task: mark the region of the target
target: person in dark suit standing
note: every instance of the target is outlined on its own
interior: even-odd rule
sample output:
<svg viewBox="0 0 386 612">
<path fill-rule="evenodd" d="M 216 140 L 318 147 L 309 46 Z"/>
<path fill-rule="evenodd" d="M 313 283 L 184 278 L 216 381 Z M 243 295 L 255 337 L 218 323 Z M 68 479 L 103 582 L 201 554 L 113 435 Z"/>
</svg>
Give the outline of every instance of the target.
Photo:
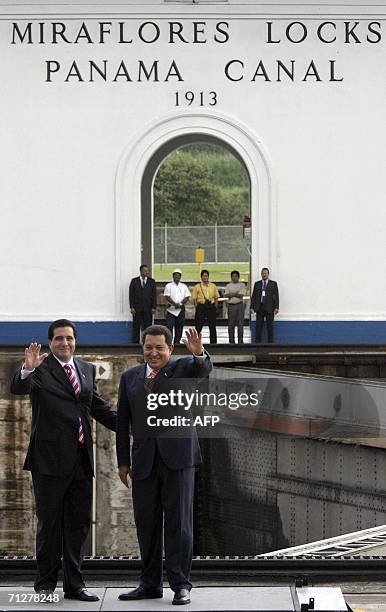
<svg viewBox="0 0 386 612">
<path fill-rule="evenodd" d="M 171 331 L 164 326 L 151 326 L 144 331 L 143 344 L 144 364 L 132 368 L 123 373 L 119 388 L 117 426 L 117 455 L 120 479 L 128 488 L 128 475 L 132 480 L 132 491 L 134 512 L 142 563 L 142 568 L 139 587 L 129 592 L 119 595 L 120 600 L 135 600 L 163 597 L 162 580 L 162 568 L 163 530 L 166 568 L 169 583 L 174 593 L 173 604 L 186 604 L 190 602 L 190 590 L 192 586 L 190 578 L 193 544 L 193 523 L 194 467 L 202 462 L 200 449 L 195 429 L 191 430 L 189 437 L 167 437 L 154 433 L 152 437 L 144 435 L 138 427 L 146 407 L 136 400 L 150 387 L 155 391 L 171 378 L 206 378 L 212 368 L 210 357 L 204 350 L 200 334 L 194 329 L 187 330 L 185 344 L 193 356 L 170 361 L 173 348 Z M 133 436 L 133 441 L 131 458 L 129 440 L 130 432 Z"/>
<path fill-rule="evenodd" d="M 264 320 L 266 320 L 267 328 L 268 342 L 273 344 L 274 338 L 274 316 L 278 314 L 279 310 L 279 294 L 277 282 L 269 279 L 269 269 L 265 267 L 261 271 L 261 276 L 262 280 L 255 282 L 251 299 L 251 309 L 256 312 L 256 342 L 261 342 L 262 332 Z"/>
<path fill-rule="evenodd" d="M 23 469 L 31 471 L 35 498 L 37 519 L 36 548 L 37 573 L 34 586 L 36 592 L 50 594 L 55 590 L 62 556 L 64 597 L 84 601 L 98 601 L 99 597 L 87 591 L 81 573 L 82 549 L 89 531 L 92 499 L 93 453 L 90 416 L 113 431 L 116 427 L 116 414 L 97 393 L 95 381 L 95 367 L 91 364 L 73 356 L 76 345 L 76 329 L 74 324 L 66 319 L 60 319 L 49 325 L 48 334 L 49 353 L 40 354 L 41 346 L 35 342 L 26 347 L 24 364 L 16 371 L 11 384 L 11 392 L 17 395 L 29 394 L 32 406 L 32 421 L 30 442 Z"/>
<path fill-rule="evenodd" d="M 152 318 L 156 311 L 157 302 L 156 287 L 155 280 L 149 276 L 150 271 L 147 265 L 143 264 L 140 267 L 140 276 L 132 279 L 129 288 L 129 300 L 131 313 L 133 317 L 133 328 L 132 343 L 140 343 L 140 330 L 144 329 L 152 324 Z"/>
</svg>

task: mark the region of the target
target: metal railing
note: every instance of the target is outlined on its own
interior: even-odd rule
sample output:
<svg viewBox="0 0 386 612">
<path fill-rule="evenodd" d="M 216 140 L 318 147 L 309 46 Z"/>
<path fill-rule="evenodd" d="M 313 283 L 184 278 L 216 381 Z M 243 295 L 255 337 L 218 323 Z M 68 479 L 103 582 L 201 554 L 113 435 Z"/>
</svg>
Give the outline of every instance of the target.
<svg viewBox="0 0 386 612">
<path fill-rule="evenodd" d="M 236 262 L 240 263 L 249 261 L 248 243 L 243 236 L 243 225 L 232 226 L 224 225 L 202 226 L 170 226 L 166 224 L 162 226 L 154 226 L 154 263 L 189 263 L 195 261 L 195 250 L 199 247 L 205 249 L 205 263 Z"/>
</svg>

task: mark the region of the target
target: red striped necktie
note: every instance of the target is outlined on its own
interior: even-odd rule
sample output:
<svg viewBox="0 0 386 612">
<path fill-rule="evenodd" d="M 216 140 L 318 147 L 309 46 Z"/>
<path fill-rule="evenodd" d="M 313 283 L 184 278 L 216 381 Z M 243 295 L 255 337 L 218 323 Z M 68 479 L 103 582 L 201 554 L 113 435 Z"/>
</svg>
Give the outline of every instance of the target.
<svg viewBox="0 0 386 612">
<path fill-rule="evenodd" d="M 77 397 L 80 392 L 79 385 L 75 372 L 71 365 L 67 364 L 63 366 L 68 376 L 73 388 Z M 84 444 L 85 440 L 84 439 L 84 435 L 82 423 L 80 416 L 79 418 L 79 422 L 78 439 L 79 443 Z"/>
<path fill-rule="evenodd" d="M 160 370 L 157 370 L 153 369 L 146 378 L 145 380 L 144 387 L 145 385 L 145 390 L 149 393 L 151 392 L 154 384 L 154 380 L 157 375 L 158 375 L 159 371 Z"/>
</svg>

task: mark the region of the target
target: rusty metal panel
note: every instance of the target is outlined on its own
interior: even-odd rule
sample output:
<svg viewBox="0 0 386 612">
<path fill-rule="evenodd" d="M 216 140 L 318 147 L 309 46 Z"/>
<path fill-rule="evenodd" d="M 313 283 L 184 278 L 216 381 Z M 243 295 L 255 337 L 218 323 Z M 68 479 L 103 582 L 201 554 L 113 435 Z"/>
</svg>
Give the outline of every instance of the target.
<svg viewBox="0 0 386 612">
<path fill-rule="evenodd" d="M 296 440 L 292 438 L 282 437 L 278 437 L 277 442 L 277 472 L 283 474 L 296 474 Z"/>
</svg>

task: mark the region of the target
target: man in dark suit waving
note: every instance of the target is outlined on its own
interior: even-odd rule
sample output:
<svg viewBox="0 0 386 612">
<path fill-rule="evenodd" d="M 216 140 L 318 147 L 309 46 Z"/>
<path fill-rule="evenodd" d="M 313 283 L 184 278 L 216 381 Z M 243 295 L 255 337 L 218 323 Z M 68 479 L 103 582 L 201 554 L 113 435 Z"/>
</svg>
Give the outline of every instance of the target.
<svg viewBox="0 0 386 612">
<path fill-rule="evenodd" d="M 95 381 L 95 366 L 73 356 L 76 344 L 76 329 L 73 323 L 65 318 L 51 323 L 48 332 L 48 342 L 51 353 L 40 354 L 41 345 L 33 342 L 25 351 L 25 362 L 15 373 L 11 385 L 11 392 L 18 395 L 30 394 L 32 408 L 31 438 L 23 469 L 31 470 L 38 521 L 36 539 L 37 575 L 35 581 L 35 591 L 51 594 L 56 587 L 60 565 L 63 556 L 63 581 L 64 597 L 84 601 L 98 601 L 98 597 L 86 590 L 80 570 L 82 551 L 90 526 L 93 467 L 93 454 L 90 416 L 113 431 L 116 427 L 116 414 L 97 393 Z"/>
<path fill-rule="evenodd" d="M 192 559 L 193 537 L 192 525 L 194 484 L 194 467 L 202 461 L 197 435 L 193 428 L 186 437 L 156 436 L 146 436 L 138 425 L 143 419 L 144 403 L 137 400 L 141 393 L 158 390 L 168 379 L 204 378 L 208 376 L 212 366 L 209 355 L 204 351 L 200 334 L 193 329 L 187 330 L 185 344 L 193 356 L 169 361 L 173 350 L 172 337 L 169 329 L 163 326 L 151 326 L 144 331 L 143 344 L 144 364 L 131 368 L 122 374 L 119 391 L 117 425 L 117 454 L 120 480 L 128 487 L 128 475 L 132 480 L 133 505 L 142 562 L 142 569 L 139 587 L 127 593 L 122 593 L 118 599 L 129 600 L 163 597 L 162 580 L 163 516 L 164 520 L 164 540 L 166 569 L 169 583 L 174 593 L 173 604 L 186 604 L 190 602 L 190 571 Z M 129 434 L 133 435 L 132 457 L 130 457 Z"/>
<path fill-rule="evenodd" d="M 140 343 L 140 330 L 144 329 L 152 324 L 152 318 L 155 313 L 157 304 L 156 287 L 155 280 L 149 276 L 150 271 L 147 265 L 143 264 L 140 267 L 140 276 L 134 277 L 131 281 L 129 289 L 129 296 L 130 308 L 133 319 L 133 328 L 132 343 Z"/>
<path fill-rule="evenodd" d="M 268 342 L 273 344 L 274 338 L 274 316 L 278 314 L 279 310 L 279 294 L 277 282 L 269 279 L 269 269 L 265 267 L 261 271 L 261 276 L 262 280 L 255 282 L 251 300 L 251 309 L 256 312 L 256 342 L 261 342 L 262 332 L 264 320 L 266 320 L 267 328 Z"/>
</svg>

